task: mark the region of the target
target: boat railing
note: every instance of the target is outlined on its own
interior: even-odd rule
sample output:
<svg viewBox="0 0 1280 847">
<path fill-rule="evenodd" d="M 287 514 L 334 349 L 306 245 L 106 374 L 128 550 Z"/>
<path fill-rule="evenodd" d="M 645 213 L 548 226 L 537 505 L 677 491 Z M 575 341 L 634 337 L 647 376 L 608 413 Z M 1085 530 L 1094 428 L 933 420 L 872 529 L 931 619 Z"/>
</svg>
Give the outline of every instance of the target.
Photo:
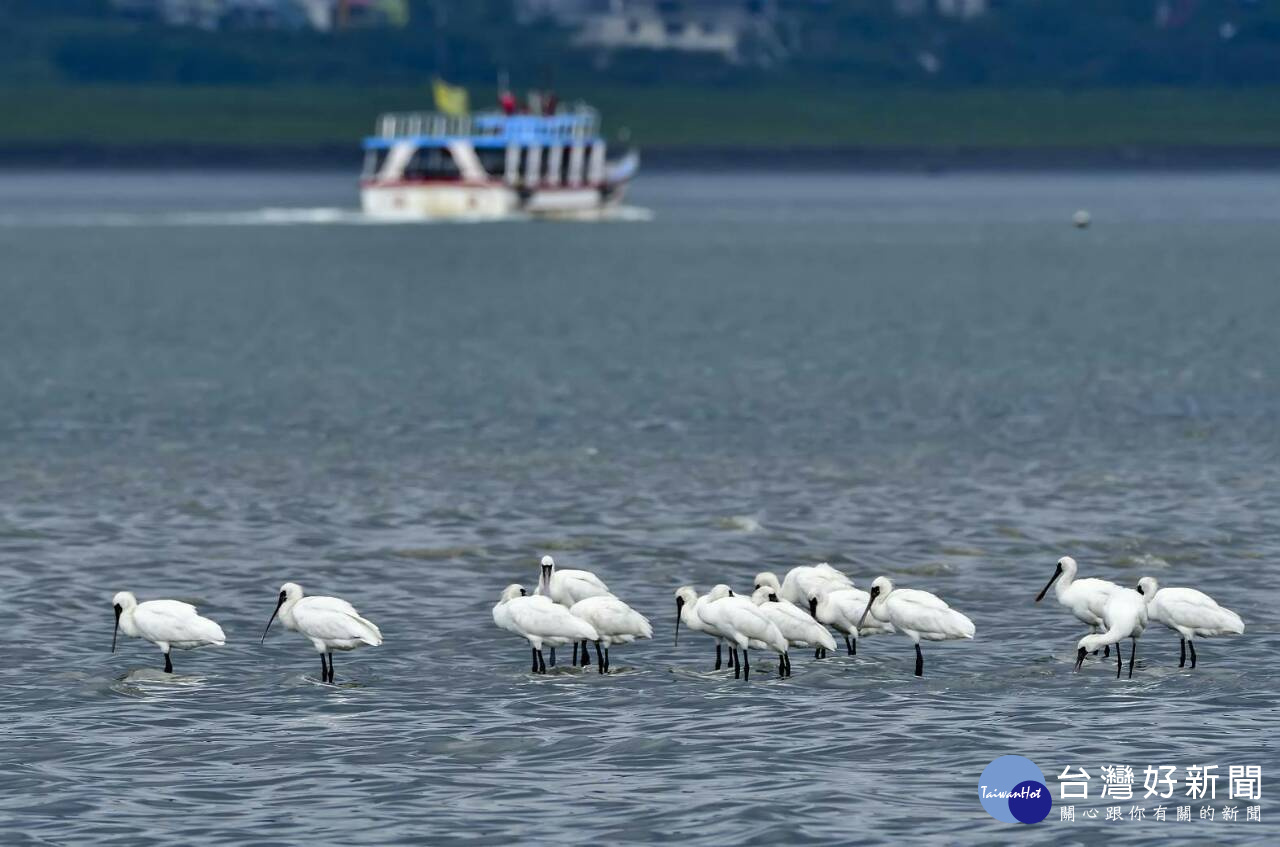
<svg viewBox="0 0 1280 847">
<path fill-rule="evenodd" d="M 380 116 L 376 124 L 377 136 L 386 139 L 417 138 L 481 137 L 519 141 L 539 141 L 550 143 L 590 139 L 598 136 L 598 112 L 587 106 L 576 106 L 550 115 L 508 114 L 501 112 L 489 112 L 458 116 L 434 112 L 387 113 Z"/>
</svg>

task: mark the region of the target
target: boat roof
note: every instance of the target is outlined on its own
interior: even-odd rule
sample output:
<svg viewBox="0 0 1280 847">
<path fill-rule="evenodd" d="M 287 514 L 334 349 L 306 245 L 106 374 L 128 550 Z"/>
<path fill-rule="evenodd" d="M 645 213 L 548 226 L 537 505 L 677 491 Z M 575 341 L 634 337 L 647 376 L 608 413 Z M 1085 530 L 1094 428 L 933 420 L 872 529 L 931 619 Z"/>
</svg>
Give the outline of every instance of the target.
<svg viewBox="0 0 1280 847">
<path fill-rule="evenodd" d="M 378 118 L 375 134 L 364 139 L 363 146 L 367 149 L 381 149 L 406 141 L 422 146 L 442 146 L 453 140 L 468 140 L 476 147 L 505 147 L 511 144 L 548 146 L 578 142 L 591 143 L 599 139 L 599 120 L 597 111 L 583 104 L 550 115 L 508 114 L 501 112 L 485 112 L 459 116 L 433 112 L 387 113 Z"/>
</svg>

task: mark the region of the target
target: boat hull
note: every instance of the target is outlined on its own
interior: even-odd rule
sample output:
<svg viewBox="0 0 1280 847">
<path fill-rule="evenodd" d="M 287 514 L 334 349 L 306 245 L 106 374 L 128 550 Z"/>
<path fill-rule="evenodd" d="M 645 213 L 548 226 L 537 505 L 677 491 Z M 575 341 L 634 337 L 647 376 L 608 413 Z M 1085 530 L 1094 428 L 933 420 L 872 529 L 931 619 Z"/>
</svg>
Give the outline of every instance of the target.
<svg viewBox="0 0 1280 847">
<path fill-rule="evenodd" d="M 491 183 L 408 182 L 384 183 L 373 181 L 362 185 L 361 198 L 363 213 L 372 217 L 407 220 L 498 220 L 519 215 L 550 217 L 590 216 L 616 205 L 625 193 L 625 184 L 597 187 L 546 187 L 534 189 L 520 189 L 499 182 Z"/>
</svg>

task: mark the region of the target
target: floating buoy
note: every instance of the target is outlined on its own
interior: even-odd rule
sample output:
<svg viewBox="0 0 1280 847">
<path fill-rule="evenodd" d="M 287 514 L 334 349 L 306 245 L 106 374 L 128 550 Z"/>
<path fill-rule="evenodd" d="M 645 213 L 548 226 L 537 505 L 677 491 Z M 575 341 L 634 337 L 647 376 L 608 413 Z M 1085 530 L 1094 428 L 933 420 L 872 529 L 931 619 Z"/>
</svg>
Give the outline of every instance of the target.
<svg viewBox="0 0 1280 847">
<path fill-rule="evenodd" d="M 1075 212 L 1072 217 L 1072 221 L 1074 226 L 1081 229 L 1086 228 L 1091 224 L 1091 215 L 1087 210 L 1081 209 Z"/>
</svg>

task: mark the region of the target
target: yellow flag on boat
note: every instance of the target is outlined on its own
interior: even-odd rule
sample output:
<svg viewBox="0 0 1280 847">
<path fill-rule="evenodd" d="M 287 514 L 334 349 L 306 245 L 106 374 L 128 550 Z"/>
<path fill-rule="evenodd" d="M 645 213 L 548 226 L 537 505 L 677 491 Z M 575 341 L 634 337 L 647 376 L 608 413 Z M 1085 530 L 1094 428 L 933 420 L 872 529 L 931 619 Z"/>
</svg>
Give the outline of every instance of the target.
<svg viewBox="0 0 1280 847">
<path fill-rule="evenodd" d="M 435 103 L 437 110 L 447 115 L 464 116 L 469 113 L 468 93 L 465 88 L 449 84 L 437 76 L 433 81 L 433 90 Z"/>
</svg>

